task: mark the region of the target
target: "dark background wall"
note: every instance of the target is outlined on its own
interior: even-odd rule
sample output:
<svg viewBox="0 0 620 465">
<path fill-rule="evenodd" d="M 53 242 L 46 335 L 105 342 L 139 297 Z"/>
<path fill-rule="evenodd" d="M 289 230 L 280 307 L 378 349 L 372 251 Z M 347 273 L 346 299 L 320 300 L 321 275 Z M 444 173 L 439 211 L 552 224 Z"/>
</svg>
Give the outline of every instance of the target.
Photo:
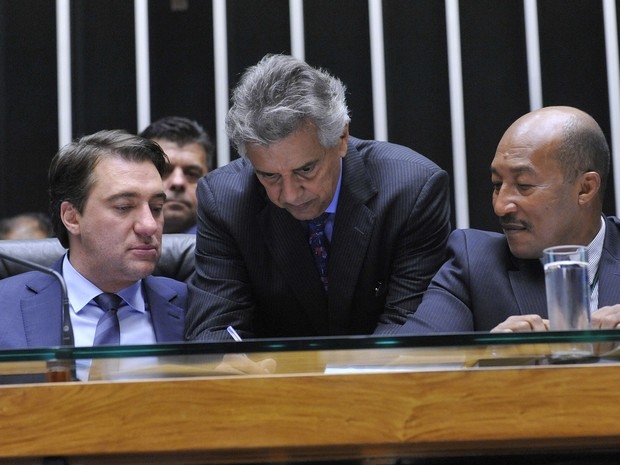
<svg viewBox="0 0 620 465">
<path fill-rule="evenodd" d="M 51 0 L 0 0 L 0 218 L 24 211 L 45 211 L 47 207 L 47 165 L 58 148 L 57 123 L 55 2 Z M 469 0 L 460 2 L 461 39 L 470 217 L 471 227 L 498 230 L 491 207 L 488 166 L 501 135 L 510 123 L 529 110 L 523 0 Z M 417 149 L 453 175 L 448 66 L 444 1 L 437 0 L 383 0 L 389 140 Z M 73 137 L 108 128 L 123 128 L 137 133 L 137 126 L 133 2 L 128 0 L 71 1 L 73 106 Z M 149 0 L 149 10 L 152 119 L 172 114 L 194 117 L 215 135 L 214 59 L 211 0 L 187 0 L 188 9 L 175 12 L 172 0 Z M 574 105 L 594 115 L 609 138 L 609 120 L 602 7 L 601 0 L 538 0 L 544 105 Z M 346 82 L 352 118 L 351 132 L 358 137 L 373 138 L 373 129 L 368 2 L 357 0 L 313 0 L 304 2 L 306 61 L 328 69 Z M 232 88 L 241 72 L 267 53 L 290 53 L 288 0 L 228 0 L 227 11 L 229 80 Z M 612 182 L 605 207 L 607 214 L 615 214 Z"/>
</svg>

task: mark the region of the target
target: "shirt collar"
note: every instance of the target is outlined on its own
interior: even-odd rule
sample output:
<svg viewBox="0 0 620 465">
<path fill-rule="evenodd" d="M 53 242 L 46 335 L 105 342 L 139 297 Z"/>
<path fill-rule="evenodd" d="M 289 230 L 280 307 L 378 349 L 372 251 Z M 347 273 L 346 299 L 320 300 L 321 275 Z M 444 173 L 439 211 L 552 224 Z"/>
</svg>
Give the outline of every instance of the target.
<svg viewBox="0 0 620 465">
<path fill-rule="evenodd" d="M 67 253 L 63 260 L 62 269 L 62 273 L 66 283 L 68 296 L 73 312 L 77 314 L 97 296 L 103 292 L 96 286 L 77 271 L 70 262 Z M 142 293 L 141 279 L 130 286 L 116 293 L 133 309 L 142 313 L 146 312 L 146 307 L 144 297 Z"/>
<path fill-rule="evenodd" d="M 336 190 L 334 194 L 334 196 L 331 202 L 325 211 L 328 213 L 335 213 L 336 211 L 340 191 L 341 187 L 342 177 L 342 158 L 340 158 L 340 173 L 338 182 Z"/>
<path fill-rule="evenodd" d="M 590 284 L 592 284 L 597 272 L 601 258 L 606 228 L 605 218 L 601 217 L 601 225 L 599 231 L 595 237 L 586 248 L 587 249 L 588 263 L 588 272 Z"/>
</svg>

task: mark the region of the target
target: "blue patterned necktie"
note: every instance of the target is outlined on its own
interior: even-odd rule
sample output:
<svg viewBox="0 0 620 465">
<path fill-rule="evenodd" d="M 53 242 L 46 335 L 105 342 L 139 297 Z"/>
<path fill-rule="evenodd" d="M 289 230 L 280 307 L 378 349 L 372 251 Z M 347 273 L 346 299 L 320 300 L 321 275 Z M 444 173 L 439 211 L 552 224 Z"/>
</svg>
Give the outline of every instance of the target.
<svg viewBox="0 0 620 465">
<path fill-rule="evenodd" d="M 328 253 L 329 243 L 325 231 L 325 226 L 330 214 L 326 212 L 316 218 L 308 221 L 307 220 L 308 230 L 308 237 L 310 248 L 314 257 L 317 268 L 325 291 L 328 291 Z"/>
<path fill-rule="evenodd" d="M 103 345 L 116 345 L 120 344 L 120 326 L 117 311 L 122 302 L 122 298 L 116 294 L 108 293 L 102 293 L 93 299 L 101 309 L 105 312 L 98 321 L 93 346 Z"/>
</svg>

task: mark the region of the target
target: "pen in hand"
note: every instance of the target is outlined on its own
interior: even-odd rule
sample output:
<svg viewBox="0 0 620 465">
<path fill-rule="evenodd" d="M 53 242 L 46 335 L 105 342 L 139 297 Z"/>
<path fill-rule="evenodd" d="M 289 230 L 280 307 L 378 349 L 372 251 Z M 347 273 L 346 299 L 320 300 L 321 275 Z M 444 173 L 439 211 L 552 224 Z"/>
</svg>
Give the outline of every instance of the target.
<svg viewBox="0 0 620 465">
<path fill-rule="evenodd" d="M 242 339 L 236 331 L 233 326 L 228 326 L 226 329 L 229 334 L 233 339 L 234 341 L 238 342 L 242 342 Z M 247 358 L 247 354 L 243 353 L 239 355 L 243 356 L 241 357 Z"/>
<path fill-rule="evenodd" d="M 242 342 L 242 340 L 238 333 L 237 334 L 236 330 L 231 326 L 226 327 L 227 331 L 233 339 L 237 342 Z"/>
<path fill-rule="evenodd" d="M 267 359 L 260 362 L 252 362 L 245 353 L 239 354 L 242 357 L 241 360 L 248 361 L 240 365 L 239 363 L 229 363 L 233 368 L 247 374 L 267 374 L 274 373 L 276 368 L 276 362 L 272 359 Z M 235 342 L 242 342 L 242 339 L 232 326 L 228 326 L 226 329 Z M 224 356 L 226 358 L 228 354 Z"/>
</svg>

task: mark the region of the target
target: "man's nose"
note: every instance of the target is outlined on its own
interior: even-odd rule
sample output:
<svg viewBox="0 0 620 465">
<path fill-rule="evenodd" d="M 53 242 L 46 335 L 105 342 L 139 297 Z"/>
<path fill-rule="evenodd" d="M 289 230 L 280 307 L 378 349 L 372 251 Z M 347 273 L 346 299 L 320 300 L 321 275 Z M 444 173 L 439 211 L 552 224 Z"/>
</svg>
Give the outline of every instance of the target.
<svg viewBox="0 0 620 465">
<path fill-rule="evenodd" d="M 494 211 L 497 216 L 504 216 L 509 213 L 516 211 L 516 204 L 513 195 L 503 188 L 500 188 L 500 190 L 494 194 L 493 201 L 493 205 Z"/>
<path fill-rule="evenodd" d="M 180 167 L 175 167 L 171 172 L 166 178 L 164 182 L 166 188 L 173 190 L 184 190 L 187 183 L 187 180 L 183 171 Z"/>
<path fill-rule="evenodd" d="M 282 178 L 281 188 L 280 199 L 282 203 L 295 204 L 297 199 L 298 199 L 301 188 L 301 184 L 292 178 L 287 178 Z"/>
<path fill-rule="evenodd" d="M 136 233 L 143 235 L 153 235 L 157 230 L 159 226 L 158 220 L 153 213 L 150 205 L 146 205 L 140 209 L 139 213 L 134 226 Z"/>
</svg>

